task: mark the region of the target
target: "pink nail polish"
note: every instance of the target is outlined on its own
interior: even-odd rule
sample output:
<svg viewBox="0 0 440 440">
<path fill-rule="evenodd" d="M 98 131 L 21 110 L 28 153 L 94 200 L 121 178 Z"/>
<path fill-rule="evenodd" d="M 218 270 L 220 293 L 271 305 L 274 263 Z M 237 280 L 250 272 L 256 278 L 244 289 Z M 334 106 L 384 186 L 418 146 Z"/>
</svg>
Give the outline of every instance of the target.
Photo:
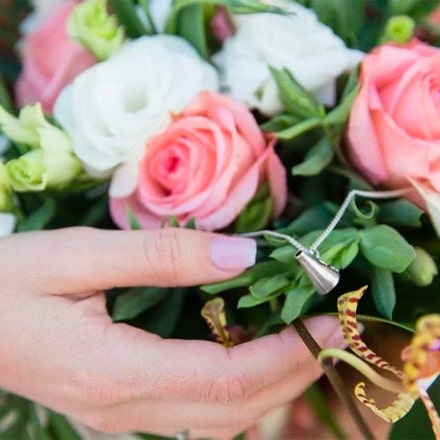
<svg viewBox="0 0 440 440">
<path fill-rule="evenodd" d="M 256 258 L 256 241 L 250 238 L 221 236 L 217 236 L 211 240 L 211 260 L 218 269 L 225 271 L 233 271 L 247 268 L 255 264 Z"/>
</svg>

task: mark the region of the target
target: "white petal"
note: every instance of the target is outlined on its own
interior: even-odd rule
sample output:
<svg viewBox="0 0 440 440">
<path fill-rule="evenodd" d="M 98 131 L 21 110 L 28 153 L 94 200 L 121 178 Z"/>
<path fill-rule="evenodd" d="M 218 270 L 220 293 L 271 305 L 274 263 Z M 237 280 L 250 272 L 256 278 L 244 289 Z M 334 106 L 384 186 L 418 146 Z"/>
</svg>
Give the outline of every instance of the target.
<svg viewBox="0 0 440 440">
<path fill-rule="evenodd" d="M 152 137 L 163 131 L 167 127 L 172 113 L 181 111 L 201 90 L 218 90 L 217 74 L 213 67 L 202 59 L 191 45 L 181 38 L 169 35 L 158 35 L 151 37 L 142 37 L 127 43 L 109 59 L 86 70 L 74 80 L 70 88 L 63 91 L 55 104 L 55 116 L 72 138 L 73 148 L 88 170 L 95 172 L 109 171 L 128 160 L 133 151 L 139 150 Z"/>
<path fill-rule="evenodd" d="M 312 11 L 291 2 L 278 1 L 277 3 L 289 5 L 294 11 L 295 15 L 287 16 L 260 13 L 246 15 L 236 19 L 237 32 L 227 40 L 220 52 L 214 55 L 213 60 L 220 71 L 222 85 L 230 96 L 241 101 L 251 108 L 255 108 L 264 114 L 270 116 L 280 112 L 282 108 L 275 84 L 268 67 L 287 68 L 306 89 L 315 94 L 318 99 L 328 105 L 334 104 L 333 90 L 336 78 L 345 71 L 353 68 L 362 59 L 363 53 L 346 48 L 344 42 L 328 27 L 318 21 L 316 16 Z"/>
<path fill-rule="evenodd" d="M 16 219 L 14 215 L 10 213 L 1 213 L 0 211 L 0 237 L 3 237 L 9 235 L 13 232 L 15 227 Z"/>
<path fill-rule="evenodd" d="M 437 234 L 440 238 L 440 193 L 435 191 L 427 184 L 415 181 L 414 179 L 409 179 L 411 183 L 422 197 L 426 204 L 428 212 L 430 216 L 433 226 Z"/>
</svg>

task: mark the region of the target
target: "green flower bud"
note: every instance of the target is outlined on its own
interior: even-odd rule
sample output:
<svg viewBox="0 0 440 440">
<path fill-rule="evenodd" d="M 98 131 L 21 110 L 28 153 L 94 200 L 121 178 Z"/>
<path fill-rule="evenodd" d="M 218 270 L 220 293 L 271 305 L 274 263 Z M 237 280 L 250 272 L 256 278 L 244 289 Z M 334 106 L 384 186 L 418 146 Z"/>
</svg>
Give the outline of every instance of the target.
<svg viewBox="0 0 440 440">
<path fill-rule="evenodd" d="M 40 148 L 29 152 L 16 159 L 11 160 L 6 163 L 6 168 L 9 173 L 14 190 L 19 191 L 37 191 L 45 189 L 44 174 L 45 170 L 43 161 L 44 157 L 44 153 Z"/>
<path fill-rule="evenodd" d="M 59 189 L 71 182 L 82 171 L 82 166 L 79 160 L 73 153 L 70 140 L 66 133 L 46 121 L 40 105 L 36 105 L 23 108 L 17 119 L 0 107 L 0 124 L 5 134 L 12 140 L 34 148 L 20 157 L 9 161 L 5 165 L 10 181 L 10 185 L 16 191 L 41 191 L 47 189 Z M 2 179 L 0 174 L 0 185 Z"/>
<path fill-rule="evenodd" d="M 0 105 L 0 126 L 3 133 L 14 142 L 24 144 L 31 147 L 38 147 L 40 143 L 38 129 L 48 124 L 45 120 L 43 112 L 40 104 L 36 104 L 32 106 L 26 106 L 21 110 L 18 118 L 17 118 L 9 113 Z"/>
<path fill-rule="evenodd" d="M 98 60 L 102 61 L 110 57 L 114 52 L 120 48 L 124 40 L 124 35 L 123 28 L 117 25 L 116 17 L 109 14 L 106 8 L 106 0 L 87 0 L 75 6 L 70 15 L 67 24 L 67 31 L 71 39 L 82 45 L 92 52 Z"/>
<path fill-rule="evenodd" d="M 11 199 L 12 189 L 12 185 L 11 180 L 9 174 L 6 169 L 4 164 L 0 160 L 0 211 L 7 211 L 11 208 L 12 204 Z"/>
<path fill-rule="evenodd" d="M 412 39 L 415 27 L 415 23 L 413 19 L 408 16 L 404 15 L 392 16 L 388 21 L 387 21 L 384 34 L 382 38 L 382 42 L 393 41 L 402 45 Z"/>
<path fill-rule="evenodd" d="M 433 259 L 430 254 L 423 249 L 419 247 L 414 247 L 415 252 L 416 256 L 414 260 L 406 270 L 405 275 L 414 282 L 417 286 L 426 286 L 431 284 L 433 280 L 434 276 L 438 275 L 438 269 Z"/>
</svg>

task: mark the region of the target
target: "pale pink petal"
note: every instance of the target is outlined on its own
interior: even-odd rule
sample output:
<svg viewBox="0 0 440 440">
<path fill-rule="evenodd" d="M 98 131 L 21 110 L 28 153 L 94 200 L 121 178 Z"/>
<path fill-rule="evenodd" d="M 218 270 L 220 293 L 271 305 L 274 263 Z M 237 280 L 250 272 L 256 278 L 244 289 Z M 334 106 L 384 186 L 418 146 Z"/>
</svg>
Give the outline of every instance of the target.
<svg viewBox="0 0 440 440">
<path fill-rule="evenodd" d="M 286 206 L 287 200 L 287 179 L 286 170 L 273 148 L 276 140 L 272 135 L 272 139 L 268 147 L 271 150 L 266 161 L 266 168 L 267 180 L 274 203 L 272 218 L 276 218 L 280 216 Z"/>
<path fill-rule="evenodd" d="M 161 225 L 161 219 L 158 217 L 153 215 L 140 204 L 135 194 L 125 198 L 110 198 L 109 203 L 110 214 L 115 224 L 122 229 L 131 229 L 128 214 L 128 210 L 131 211 L 143 229 L 158 229 Z"/>
<path fill-rule="evenodd" d="M 378 184 L 387 179 L 387 168 L 382 156 L 381 147 L 377 136 L 376 129 L 371 119 L 369 104 L 370 96 L 377 96 L 377 92 L 373 85 L 368 86 L 363 86 L 352 107 L 348 127 L 348 150 L 349 156 L 354 165 L 374 184 Z"/>
<path fill-rule="evenodd" d="M 397 188 L 406 186 L 406 177 L 421 178 L 427 178 L 429 171 L 429 156 L 430 144 L 422 140 L 411 137 L 390 118 L 389 116 L 382 112 L 372 112 L 372 121 L 378 135 L 382 149 L 382 156 L 388 170 L 386 184 Z"/>
<path fill-rule="evenodd" d="M 396 86 L 393 98 L 388 107 L 387 111 L 396 122 L 397 125 L 404 128 L 409 135 L 426 139 L 433 139 L 433 133 L 440 133 L 438 121 L 440 112 L 439 101 L 439 79 L 438 72 L 440 68 L 440 55 L 423 58 L 411 65 L 400 80 L 395 82 Z M 415 104 L 419 106 L 418 111 L 414 111 Z M 381 91 L 381 97 L 383 101 L 383 95 Z"/>
<path fill-rule="evenodd" d="M 268 157 L 271 150 L 267 149 L 242 177 L 242 178 L 233 189 L 228 196 L 224 203 L 220 206 L 212 213 L 202 217 L 195 214 L 197 219 L 197 224 L 201 229 L 210 230 L 215 230 L 223 228 L 229 225 L 236 218 L 257 192 L 261 173 L 260 169 L 264 164 Z"/>
<path fill-rule="evenodd" d="M 258 155 L 264 150 L 265 146 L 264 137 L 253 116 L 243 103 L 233 100 L 221 94 L 213 92 L 202 92 L 199 96 L 197 100 L 195 100 L 185 109 L 184 114 L 203 114 L 210 119 L 217 121 L 222 124 L 221 117 L 225 115 L 217 113 L 218 109 L 224 108 L 228 109 L 231 113 L 235 122 L 237 132 L 247 139 L 254 153 Z"/>
<path fill-rule="evenodd" d="M 434 191 L 430 185 L 422 181 L 419 181 L 415 179 L 408 179 L 417 191 L 422 198 L 425 206 L 430 216 L 433 226 L 437 234 L 440 238 L 440 192 Z"/>
</svg>

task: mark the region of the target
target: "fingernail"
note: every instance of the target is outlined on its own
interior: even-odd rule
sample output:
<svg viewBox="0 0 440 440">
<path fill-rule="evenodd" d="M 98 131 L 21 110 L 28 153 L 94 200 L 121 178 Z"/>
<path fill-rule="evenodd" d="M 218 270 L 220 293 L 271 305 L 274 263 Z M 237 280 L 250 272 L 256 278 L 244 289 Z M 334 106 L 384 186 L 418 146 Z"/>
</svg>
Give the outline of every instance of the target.
<svg viewBox="0 0 440 440">
<path fill-rule="evenodd" d="M 214 265 L 219 269 L 225 271 L 233 271 L 247 268 L 255 264 L 256 258 L 256 241 L 249 238 L 237 237 L 219 236 L 211 239 L 211 246 L 210 250 L 211 254 L 211 259 Z"/>
</svg>

